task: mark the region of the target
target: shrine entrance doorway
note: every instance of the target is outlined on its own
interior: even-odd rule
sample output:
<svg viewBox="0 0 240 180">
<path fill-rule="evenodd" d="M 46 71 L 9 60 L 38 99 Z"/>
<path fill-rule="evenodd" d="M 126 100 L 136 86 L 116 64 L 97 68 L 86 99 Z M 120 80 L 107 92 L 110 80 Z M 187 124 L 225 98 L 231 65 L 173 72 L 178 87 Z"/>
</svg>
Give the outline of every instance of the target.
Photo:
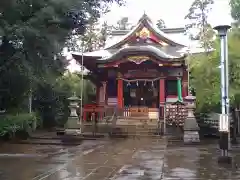
<svg viewBox="0 0 240 180">
<path fill-rule="evenodd" d="M 159 85 L 158 81 L 147 82 L 143 81 L 138 81 L 130 83 L 128 82 L 124 82 L 124 106 L 127 107 L 140 107 L 153 108 L 157 108 L 159 103 Z"/>
</svg>

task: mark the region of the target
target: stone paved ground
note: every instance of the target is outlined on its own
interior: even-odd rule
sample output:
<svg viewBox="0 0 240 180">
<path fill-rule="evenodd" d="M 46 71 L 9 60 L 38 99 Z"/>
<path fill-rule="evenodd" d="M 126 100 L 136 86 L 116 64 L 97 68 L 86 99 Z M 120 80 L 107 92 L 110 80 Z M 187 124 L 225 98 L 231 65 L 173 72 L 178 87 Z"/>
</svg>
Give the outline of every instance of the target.
<svg viewBox="0 0 240 180">
<path fill-rule="evenodd" d="M 234 165 L 225 167 L 217 165 L 218 149 L 216 142 L 212 142 L 196 146 L 184 146 L 180 143 L 167 143 L 165 139 L 140 138 L 139 139 L 106 140 L 98 141 L 84 141 L 81 145 L 69 147 L 46 145 L 10 145 L 0 146 L 0 179 L 7 180 L 108 180 L 175 180 L 204 180 L 208 179 L 215 180 L 240 179 L 240 173 L 238 166 L 240 167 L 240 151 L 238 147 L 233 148 L 232 154 L 235 160 Z"/>
<path fill-rule="evenodd" d="M 132 139 L 108 141 L 86 141 L 81 145 L 74 147 L 48 146 L 44 145 L 9 145 L 0 149 L 0 179 L 9 180 L 66 180 L 92 180 L 115 179 L 137 179 L 141 178 L 152 179 L 160 179 L 163 165 L 163 159 L 165 144 L 162 140 L 146 139 L 142 138 L 140 139 Z"/>
<path fill-rule="evenodd" d="M 164 158 L 164 166 L 163 170 L 164 174 L 163 179 L 166 180 L 226 180 L 231 180 L 240 179 L 240 172 L 238 167 L 240 167 L 240 147 L 233 147 L 232 149 L 231 156 L 233 156 L 233 165 L 220 165 L 217 163 L 220 152 L 218 146 L 217 141 L 209 141 L 196 146 L 185 146 L 181 144 L 175 143 L 168 145 Z"/>
</svg>

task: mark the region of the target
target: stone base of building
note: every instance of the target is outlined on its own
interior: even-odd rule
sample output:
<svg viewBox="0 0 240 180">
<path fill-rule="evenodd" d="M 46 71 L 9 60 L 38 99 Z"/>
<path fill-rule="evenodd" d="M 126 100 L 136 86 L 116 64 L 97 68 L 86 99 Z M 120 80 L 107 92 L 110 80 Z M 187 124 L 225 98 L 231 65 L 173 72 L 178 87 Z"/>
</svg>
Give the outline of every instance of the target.
<svg viewBox="0 0 240 180">
<path fill-rule="evenodd" d="M 200 142 L 199 132 L 197 131 L 184 131 L 184 135 L 183 139 L 185 144 L 197 143 L 201 143 Z"/>
<path fill-rule="evenodd" d="M 81 135 L 82 134 L 81 129 L 65 129 L 64 134 L 67 135 L 75 135 L 73 136 Z"/>
</svg>

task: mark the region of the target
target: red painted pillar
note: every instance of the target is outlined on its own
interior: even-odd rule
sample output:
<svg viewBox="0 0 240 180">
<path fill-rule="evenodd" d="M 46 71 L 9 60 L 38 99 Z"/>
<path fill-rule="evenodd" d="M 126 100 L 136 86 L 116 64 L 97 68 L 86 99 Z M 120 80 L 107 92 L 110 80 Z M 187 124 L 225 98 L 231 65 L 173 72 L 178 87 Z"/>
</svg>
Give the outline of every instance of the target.
<svg viewBox="0 0 240 180">
<path fill-rule="evenodd" d="M 165 78 L 163 78 L 159 80 L 159 118 L 163 118 L 164 117 L 164 113 L 165 99 Z"/>
<path fill-rule="evenodd" d="M 118 91 L 117 95 L 118 101 L 118 108 L 123 108 L 123 80 L 121 79 L 116 80 L 118 81 Z"/>
<path fill-rule="evenodd" d="M 159 100 L 160 104 L 165 103 L 165 79 L 163 78 L 159 80 Z"/>
</svg>

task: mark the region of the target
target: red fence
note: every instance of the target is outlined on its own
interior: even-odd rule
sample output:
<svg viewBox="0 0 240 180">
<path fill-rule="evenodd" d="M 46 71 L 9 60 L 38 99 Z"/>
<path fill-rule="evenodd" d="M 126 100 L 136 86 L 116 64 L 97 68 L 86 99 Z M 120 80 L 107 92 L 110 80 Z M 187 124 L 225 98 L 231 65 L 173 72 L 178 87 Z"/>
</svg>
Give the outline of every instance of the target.
<svg viewBox="0 0 240 180">
<path fill-rule="evenodd" d="M 83 108 L 83 120 L 86 121 L 90 121 L 94 119 L 100 120 L 104 120 L 102 119 L 104 118 L 106 113 L 104 112 L 106 111 L 104 106 L 93 104 L 87 104 L 89 105 L 85 105 Z"/>
</svg>

